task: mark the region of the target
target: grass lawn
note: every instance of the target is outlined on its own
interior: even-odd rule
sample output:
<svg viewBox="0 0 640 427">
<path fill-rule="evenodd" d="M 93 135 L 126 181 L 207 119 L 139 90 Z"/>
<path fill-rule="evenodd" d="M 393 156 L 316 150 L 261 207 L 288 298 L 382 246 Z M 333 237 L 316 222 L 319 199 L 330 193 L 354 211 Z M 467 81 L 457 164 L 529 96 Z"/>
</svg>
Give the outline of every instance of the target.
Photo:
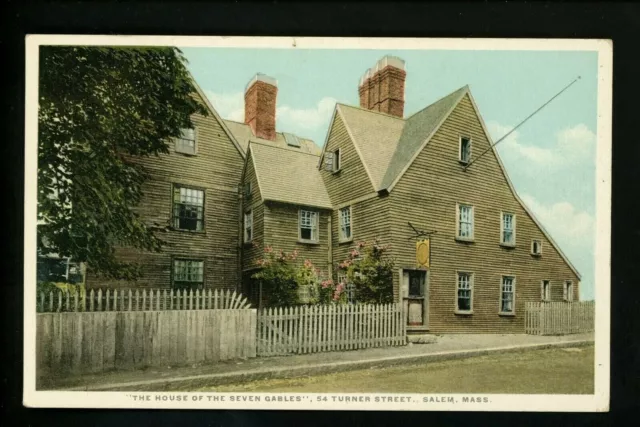
<svg viewBox="0 0 640 427">
<path fill-rule="evenodd" d="M 488 355 L 465 359 L 353 371 L 324 375 L 287 379 L 274 379 L 204 388 L 195 391 L 242 392 L 345 392 L 375 393 L 382 392 L 427 393 L 513 393 L 536 394 L 594 394 L 594 346 L 571 348 L 538 350 Z"/>
</svg>

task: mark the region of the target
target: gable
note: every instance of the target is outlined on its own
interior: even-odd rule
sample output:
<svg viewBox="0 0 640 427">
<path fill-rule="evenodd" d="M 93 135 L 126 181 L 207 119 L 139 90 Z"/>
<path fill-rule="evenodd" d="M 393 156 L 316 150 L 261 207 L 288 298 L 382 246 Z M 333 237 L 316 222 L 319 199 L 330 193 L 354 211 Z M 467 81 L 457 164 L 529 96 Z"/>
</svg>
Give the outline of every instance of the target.
<svg viewBox="0 0 640 427">
<path fill-rule="evenodd" d="M 323 151 L 318 163 L 323 181 L 332 203 L 335 206 L 374 192 L 374 186 L 349 133 L 338 107 L 336 106 Z M 324 169 L 324 153 L 340 149 L 340 172 L 334 173 Z"/>
<path fill-rule="evenodd" d="M 542 239 L 548 255 L 553 249 L 559 261 L 565 263 L 579 279 L 580 275 L 556 243 L 518 196 L 494 147 L 471 94 L 467 92 L 454 107 L 398 180 L 391 194 L 397 193 L 404 194 L 409 197 L 416 192 L 426 193 L 445 201 L 444 206 L 455 206 L 455 202 L 465 202 L 482 208 L 476 210 L 476 221 L 479 227 L 486 223 L 487 233 L 495 233 L 494 240 L 499 242 L 499 211 L 508 211 L 516 214 L 517 218 L 518 245 L 529 245 L 531 239 Z M 461 136 L 472 138 L 472 160 L 487 149 L 486 154 L 465 171 L 458 161 L 459 140 Z M 449 223 L 454 216 L 443 212 Z"/>
</svg>

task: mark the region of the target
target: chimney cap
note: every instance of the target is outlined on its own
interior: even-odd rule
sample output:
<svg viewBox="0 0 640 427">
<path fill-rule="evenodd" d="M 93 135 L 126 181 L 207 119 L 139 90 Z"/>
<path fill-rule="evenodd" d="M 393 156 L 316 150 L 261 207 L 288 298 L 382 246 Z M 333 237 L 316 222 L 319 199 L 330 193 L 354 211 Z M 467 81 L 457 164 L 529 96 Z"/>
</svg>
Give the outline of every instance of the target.
<svg viewBox="0 0 640 427">
<path fill-rule="evenodd" d="M 262 73 L 256 73 L 250 80 L 245 87 L 245 92 L 255 83 L 259 81 L 261 81 L 270 85 L 277 87 L 277 80 L 274 78 Z"/>
<path fill-rule="evenodd" d="M 387 66 L 392 66 L 401 70 L 405 70 L 405 61 L 398 57 L 390 55 L 386 55 L 376 62 L 376 71 L 381 70 Z"/>
<path fill-rule="evenodd" d="M 362 86 L 366 80 L 370 78 L 372 73 L 371 70 L 371 68 L 370 68 L 366 70 L 366 71 L 361 77 L 359 82 L 359 86 Z"/>
</svg>

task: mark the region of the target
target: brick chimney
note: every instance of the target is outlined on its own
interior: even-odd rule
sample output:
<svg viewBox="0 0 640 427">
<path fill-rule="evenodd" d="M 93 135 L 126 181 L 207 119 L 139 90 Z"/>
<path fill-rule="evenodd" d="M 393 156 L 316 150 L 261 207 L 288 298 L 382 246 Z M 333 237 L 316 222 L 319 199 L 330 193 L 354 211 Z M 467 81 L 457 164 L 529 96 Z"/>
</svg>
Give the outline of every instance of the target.
<svg viewBox="0 0 640 427">
<path fill-rule="evenodd" d="M 367 70 L 361 78 L 359 84 L 360 107 L 381 112 L 399 117 L 403 117 L 404 111 L 404 98 L 406 74 L 404 61 L 399 58 L 388 55 L 378 60 L 374 68 Z"/>
<path fill-rule="evenodd" d="M 249 82 L 245 88 L 245 123 L 251 127 L 253 134 L 257 137 L 274 141 L 276 137 L 276 113 L 277 81 L 273 78 L 258 72 Z"/>
</svg>

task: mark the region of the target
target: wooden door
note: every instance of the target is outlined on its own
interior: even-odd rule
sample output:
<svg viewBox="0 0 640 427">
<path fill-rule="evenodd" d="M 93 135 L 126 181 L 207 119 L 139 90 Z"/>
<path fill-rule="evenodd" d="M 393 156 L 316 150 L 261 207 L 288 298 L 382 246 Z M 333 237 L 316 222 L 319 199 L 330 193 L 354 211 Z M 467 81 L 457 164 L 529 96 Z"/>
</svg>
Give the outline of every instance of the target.
<svg viewBox="0 0 640 427">
<path fill-rule="evenodd" d="M 407 317 L 407 325 L 410 327 L 428 327 L 427 307 L 428 301 L 426 289 L 427 287 L 427 272 L 423 270 L 403 270 L 403 290 L 404 304 Z"/>
</svg>

